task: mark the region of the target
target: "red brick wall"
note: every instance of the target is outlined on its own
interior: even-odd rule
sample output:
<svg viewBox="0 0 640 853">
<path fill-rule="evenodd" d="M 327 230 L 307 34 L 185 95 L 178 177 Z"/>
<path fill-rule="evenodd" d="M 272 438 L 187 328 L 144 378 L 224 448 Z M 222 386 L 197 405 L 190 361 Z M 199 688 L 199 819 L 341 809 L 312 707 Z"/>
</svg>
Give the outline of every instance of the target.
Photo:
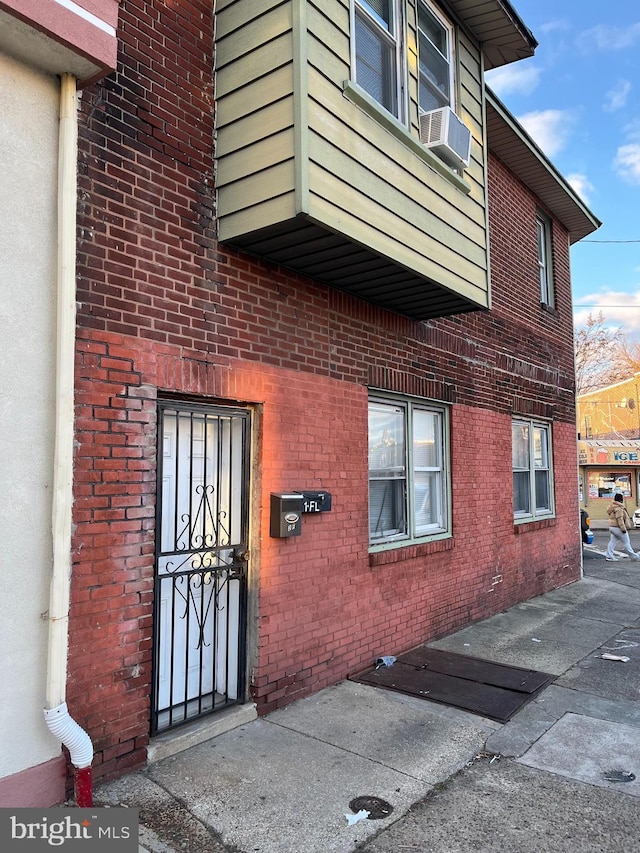
<svg viewBox="0 0 640 853">
<path fill-rule="evenodd" d="M 156 451 L 156 399 L 159 391 L 253 406 L 259 439 L 253 469 L 256 493 L 251 566 L 257 597 L 257 645 L 250 652 L 253 669 L 251 692 L 262 713 L 363 669 L 379 654 L 396 653 L 579 576 L 579 560 L 571 319 L 566 236 L 558 223 L 553 227 L 558 310 L 540 310 L 535 247 L 535 198 L 495 160 L 491 159 L 493 310 L 420 324 L 378 309 L 215 243 L 214 219 L 211 3 L 125 0 L 121 8 L 121 50 L 119 72 L 83 95 L 80 140 L 76 494 L 68 698 L 72 714 L 90 731 L 96 750 L 96 776 L 113 776 L 144 761 L 148 730 L 151 655 Z M 370 556 L 367 515 L 367 385 L 451 403 L 453 538 Z M 557 519 L 514 529 L 511 490 L 511 413 L 553 418 Z M 284 541 L 268 536 L 269 492 L 295 488 L 326 489 L 334 495 L 332 512 L 304 516 L 303 536 Z M 513 202 L 514 210 L 502 217 L 502 196 Z"/>
<path fill-rule="evenodd" d="M 452 409 L 453 539 L 380 554 L 367 554 L 367 391 L 362 385 L 242 361 L 224 360 L 115 334 L 83 330 L 78 341 L 76 494 L 69 703 L 94 740 L 98 775 L 112 775 L 142 762 L 147 741 L 151 660 L 155 478 L 155 396 L 158 388 L 214 399 L 242 400 L 259 408 L 261 443 L 253 469 L 259 484 L 252 547 L 258 599 L 258 647 L 252 652 L 255 663 L 252 693 L 263 713 L 363 669 L 379 654 L 399 652 L 576 577 L 580 547 L 559 553 L 560 543 L 577 542 L 574 520 L 563 514 L 540 534 L 541 524 L 524 526 L 520 535 L 513 535 L 511 492 L 510 416 L 459 404 Z M 329 490 L 333 496 L 332 512 L 304 516 L 303 536 L 282 541 L 268 536 L 270 492 L 300 488 Z M 556 481 L 561 484 L 575 481 L 572 425 L 554 425 Z"/>
</svg>

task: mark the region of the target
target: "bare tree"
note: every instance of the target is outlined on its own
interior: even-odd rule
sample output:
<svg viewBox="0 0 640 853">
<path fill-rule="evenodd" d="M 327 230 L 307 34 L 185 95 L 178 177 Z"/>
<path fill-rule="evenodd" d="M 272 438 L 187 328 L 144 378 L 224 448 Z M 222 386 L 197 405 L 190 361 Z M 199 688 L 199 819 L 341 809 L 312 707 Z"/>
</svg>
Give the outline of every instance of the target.
<svg viewBox="0 0 640 853">
<path fill-rule="evenodd" d="M 634 356 L 640 356 L 640 347 L 636 345 L 628 345 L 621 328 L 613 328 L 606 326 L 604 315 L 600 311 L 596 317 L 589 315 L 583 327 L 575 333 L 576 376 L 577 394 L 583 394 L 628 378 L 638 369 L 638 362 Z"/>
<path fill-rule="evenodd" d="M 629 341 L 624 334 L 621 337 L 619 356 L 620 361 L 626 365 L 626 378 L 630 377 L 636 373 L 640 372 L 640 342 L 636 340 Z"/>
</svg>

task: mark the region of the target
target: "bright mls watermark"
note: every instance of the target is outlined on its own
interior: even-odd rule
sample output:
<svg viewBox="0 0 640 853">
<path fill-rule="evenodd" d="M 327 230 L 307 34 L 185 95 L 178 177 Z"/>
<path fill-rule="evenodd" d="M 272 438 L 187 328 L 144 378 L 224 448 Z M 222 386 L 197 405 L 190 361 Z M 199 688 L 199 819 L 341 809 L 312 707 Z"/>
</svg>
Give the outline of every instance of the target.
<svg viewBox="0 0 640 853">
<path fill-rule="evenodd" d="M 138 834 L 139 810 L 134 808 L 49 808 L 45 809 L 29 808 L 0 808 L 0 849 L 27 853 L 39 851 L 50 851 L 57 848 L 66 851 L 106 853 L 110 851 L 121 853 L 138 853 Z"/>
</svg>

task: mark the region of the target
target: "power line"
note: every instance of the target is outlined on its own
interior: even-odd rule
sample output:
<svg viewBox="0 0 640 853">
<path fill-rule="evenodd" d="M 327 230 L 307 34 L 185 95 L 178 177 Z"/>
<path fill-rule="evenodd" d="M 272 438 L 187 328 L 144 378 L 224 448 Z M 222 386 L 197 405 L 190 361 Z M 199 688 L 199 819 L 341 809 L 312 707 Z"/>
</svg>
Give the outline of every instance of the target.
<svg viewBox="0 0 640 853">
<path fill-rule="evenodd" d="M 612 244 L 635 244 L 640 243 L 640 240 L 591 240 L 583 239 L 578 242 L 581 243 L 589 243 Z"/>
</svg>

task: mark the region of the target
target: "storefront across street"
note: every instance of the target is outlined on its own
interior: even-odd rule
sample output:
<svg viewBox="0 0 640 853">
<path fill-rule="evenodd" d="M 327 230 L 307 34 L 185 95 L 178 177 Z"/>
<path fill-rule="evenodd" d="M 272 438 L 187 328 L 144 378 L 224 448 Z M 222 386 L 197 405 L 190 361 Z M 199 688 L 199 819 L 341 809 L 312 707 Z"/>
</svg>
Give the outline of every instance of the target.
<svg viewBox="0 0 640 853">
<path fill-rule="evenodd" d="M 580 506 L 588 510 L 592 528 L 602 528 L 608 526 L 607 508 L 615 493 L 621 493 L 625 500 L 625 504 L 632 517 L 636 508 L 640 507 L 640 440 L 592 440 L 578 440 Z"/>
</svg>

